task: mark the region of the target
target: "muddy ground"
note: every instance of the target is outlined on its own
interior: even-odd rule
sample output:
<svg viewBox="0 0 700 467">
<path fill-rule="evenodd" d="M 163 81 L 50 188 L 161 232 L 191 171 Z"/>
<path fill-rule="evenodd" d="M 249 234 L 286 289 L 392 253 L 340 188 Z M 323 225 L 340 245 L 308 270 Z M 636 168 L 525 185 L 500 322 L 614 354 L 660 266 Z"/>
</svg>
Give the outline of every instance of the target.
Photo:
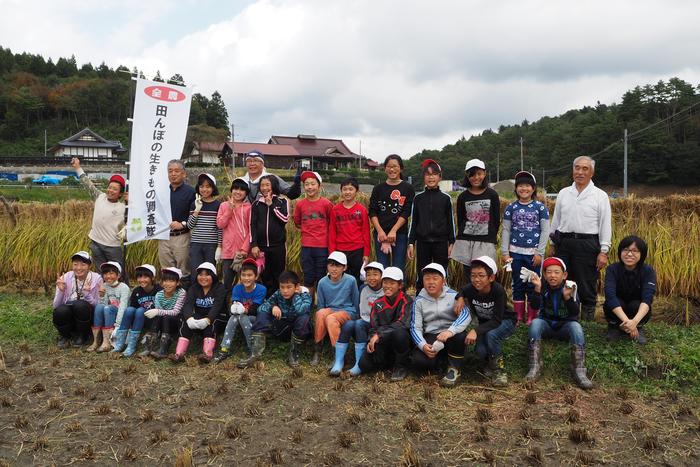
<svg viewBox="0 0 700 467">
<path fill-rule="evenodd" d="M 541 383 L 530 391 L 516 381 L 503 390 L 489 389 L 471 365 L 464 382 L 453 390 L 437 387 L 437 378 L 412 376 L 402 383 L 390 383 L 385 375 L 332 379 L 322 370 L 303 365 L 300 372 L 293 372 L 276 356 L 254 369 L 235 369 L 236 357 L 216 366 L 202 366 L 191 357 L 179 367 L 167 362 L 117 358 L 73 350 L 34 350 L 22 345 L 11 348 L 4 346 L 6 369 L 0 372 L 0 465 L 171 464 L 194 465 L 450 465 L 481 464 L 514 465 L 631 464 L 700 465 L 700 409 L 697 399 L 675 393 L 647 396 L 626 389 L 595 389 L 589 392 Z"/>
</svg>

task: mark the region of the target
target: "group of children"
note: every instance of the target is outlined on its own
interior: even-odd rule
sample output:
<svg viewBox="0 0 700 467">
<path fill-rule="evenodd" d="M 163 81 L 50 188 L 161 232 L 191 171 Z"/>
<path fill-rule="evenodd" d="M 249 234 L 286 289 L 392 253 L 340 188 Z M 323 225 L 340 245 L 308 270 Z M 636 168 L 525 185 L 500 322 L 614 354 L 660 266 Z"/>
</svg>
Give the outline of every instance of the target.
<svg viewBox="0 0 700 467">
<path fill-rule="evenodd" d="M 292 216 L 287 198 L 280 196 L 278 180 L 273 176 L 262 176 L 258 197 L 251 205 L 247 198 L 250 189 L 245 179 L 234 179 L 229 199 L 220 202 L 214 176 L 200 174 L 188 225 L 192 232 L 191 260 L 197 274 L 187 292 L 177 285 L 182 273 L 176 268 L 162 269 L 160 284 L 156 284 L 156 268 L 146 263 L 135 269 L 138 285 L 130 294 L 128 285 L 120 281 L 121 265 L 110 261 L 99 265 L 102 277 L 89 273 L 90 257 L 85 251 L 72 255 L 73 270 L 57 280 L 54 321 L 60 334 L 59 345 L 66 348 L 70 339 L 84 344 L 81 332 L 90 306 L 94 307 L 92 325 L 93 343 L 86 350 L 121 352 L 127 357 L 135 354 L 139 341 L 143 342 L 142 357 L 165 358 L 173 340 L 178 339 L 171 360 L 181 362 L 195 333 L 202 336 L 201 362 L 220 362 L 230 357 L 236 333 L 241 329 L 249 354 L 237 364 L 243 369 L 262 357 L 268 336 L 290 340 L 288 364 L 298 366 L 301 345 L 313 336 L 314 349 L 311 365 L 319 365 L 326 336 L 336 354 L 329 374 L 336 376 L 342 372 L 347 351 L 354 342 L 354 365 L 348 370 L 352 376 L 392 366 L 392 380 L 403 380 L 411 364 L 418 370 L 437 371 L 446 366 L 441 384 L 452 387 L 459 379 L 466 346 L 474 345 L 475 353 L 485 362 L 483 373 L 498 387 L 506 384 L 502 346 L 521 320 L 529 324 L 529 380 L 537 380 L 541 371 L 541 338 L 569 338 L 572 345 L 572 373 L 580 387 L 592 387 L 586 375 L 583 331 L 578 322 L 578 305 L 574 284 L 566 281 L 566 265 L 556 258 L 543 259 L 548 237 L 548 209 L 536 199 L 536 177 L 521 171 L 515 177 L 516 200 L 507 206 L 503 217 L 502 258 L 513 274 L 513 312 L 508 308 L 505 289 L 496 281 L 496 236 L 501 223 L 499 196 L 487 185 L 485 163 L 475 158 L 465 165 L 465 190 L 457 199 L 456 236 L 451 197 L 439 189 L 442 168 L 431 158 L 421 165 L 425 190 L 417 194 L 402 178 L 402 159 L 392 154 L 384 162 L 387 181 L 373 188 L 368 210 L 356 200 L 359 187 L 354 177 L 340 183 L 340 201 L 335 205 L 321 195 L 322 177 L 309 170 L 300 174 L 306 197 L 297 203 Z M 303 284 L 296 273 L 286 270 L 286 225 L 291 217 L 301 232 L 301 260 Z M 448 286 L 447 267 L 450 258 L 463 264 L 468 283 L 459 293 Z M 416 260 L 417 281 L 415 299 L 407 294 L 403 271 L 406 257 Z M 374 226 L 377 262 L 370 262 L 370 223 Z M 214 264 L 223 260 L 223 283 Z M 216 352 L 216 336 L 224 334 Z M 544 282 L 537 273 L 542 266 Z"/>
</svg>

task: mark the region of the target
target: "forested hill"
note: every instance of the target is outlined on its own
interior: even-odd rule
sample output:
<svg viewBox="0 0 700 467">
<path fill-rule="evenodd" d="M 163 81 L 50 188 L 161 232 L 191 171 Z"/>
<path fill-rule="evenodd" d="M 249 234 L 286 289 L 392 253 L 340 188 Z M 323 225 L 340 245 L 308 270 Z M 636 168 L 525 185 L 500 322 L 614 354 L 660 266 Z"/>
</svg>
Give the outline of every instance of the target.
<svg viewBox="0 0 700 467">
<path fill-rule="evenodd" d="M 113 69 L 103 63 L 96 67 L 89 63 L 78 65 L 74 57 L 60 58 L 54 63 L 50 58 L 46 60 L 40 55 L 25 53 L 15 54 L 10 50 L 0 46 L 0 156 L 24 156 L 43 155 L 45 129 L 49 147 L 88 126 L 106 139 L 121 141 L 125 147 L 129 147 L 129 126 L 127 120 L 129 116 L 134 83 L 131 79 L 131 73 L 141 73 L 136 69 L 131 70 L 123 65 Z M 199 94 L 193 94 L 188 139 L 224 140 L 229 136 L 228 115 L 220 94 L 215 91 L 210 98 Z M 183 76 L 176 74 L 166 81 L 176 83 L 184 83 Z M 158 72 L 153 80 L 164 81 Z"/>
<path fill-rule="evenodd" d="M 411 158 L 406 165 L 407 173 L 416 174 L 422 161 L 427 158 L 434 158 L 442 164 L 445 179 L 462 180 L 465 162 L 473 157 L 485 160 L 492 181 L 496 180 L 497 157 L 500 161 L 500 179 L 512 178 L 520 166 L 520 138 L 523 138 L 525 170 L 532 169 L 540 181 L 544 168 L 546 185 L 553 190 L 571 183 L 571 164 L 574 157 L 583 154 L 596 156 L 596 184 L 623 186 L 623 129 L 628 128 L 628 183 L 692 185 L 700 185 L 697 169 L 700 165 L 700 87 L 672 77 L 668 82 L 660 81 L 656 84 L 636 87 L 623 95 L 620 104 L 606 105 L 599 103 L 595 106 L 572 110 L 555 117 L 544 117 L 536 121 L 484 130 L 480 135 L 462 139 L 439 150 L 425 150 Z"/>
</svg>

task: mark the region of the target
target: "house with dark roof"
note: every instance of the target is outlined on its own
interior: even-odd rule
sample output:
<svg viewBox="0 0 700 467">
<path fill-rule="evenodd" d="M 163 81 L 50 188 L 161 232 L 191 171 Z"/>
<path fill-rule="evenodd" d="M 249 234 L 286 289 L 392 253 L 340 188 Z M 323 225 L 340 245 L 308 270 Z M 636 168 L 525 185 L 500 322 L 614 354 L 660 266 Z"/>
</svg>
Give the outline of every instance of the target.
<svg viewBox="0 0 700 467">
<path fill-rule="evenodd" d="M 188 154 L 186 150 L 182 158 L 184 163 L 195 164 L 217 164 L 221 163 L 220 156 L 224 143 L 220 143 L 204 141 L 194 141 L 191 143 L 192 149 Z"/>
<path fill-rule="evenodd" d="M 87 127 L 79 132 L 59 142 L 49 150 L 54 157 L 78 157 L 99 160 L 103 160 L 116 159 L 127 151 L 118 141 L 107 140 Z"/>
<path fill-rule="evenodd" d="M 230 141 L 223 144 L 220 154 L 222 160 L 227 166 L 231 166 L 235 159 L 235 166 L 240 167 L 245 165 L 245 155 L 252 151 L 259 151 L 265 158 L 265 166 L 268 168 L 285 169 L 289 169 L 293 167 L 295 162 L 302 158 L 299 153 L 293 146 L 284 144 L 255 143 L 245 142 L 232 142 Z"/>
<path fill-rule="evenodd" d="M 299 159 L 308 161 L 313 170 L 344 170 L 356 167 L 363 158 L 349 149 L 341 139 L 318 138 L 314 135 L 308 135 L 300 134 L 295 137 L 274 135 L 269 139 L 268 143 L 278 145 L 288 145 L 294 148 L 299 154 Z"/>
</svg>

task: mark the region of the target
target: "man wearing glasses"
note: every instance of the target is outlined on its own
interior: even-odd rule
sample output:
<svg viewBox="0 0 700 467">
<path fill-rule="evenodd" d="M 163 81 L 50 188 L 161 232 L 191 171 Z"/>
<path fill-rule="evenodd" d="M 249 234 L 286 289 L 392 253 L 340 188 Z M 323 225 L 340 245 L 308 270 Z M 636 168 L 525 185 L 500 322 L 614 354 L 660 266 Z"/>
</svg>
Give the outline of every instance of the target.
<svg viewBox="0 0 700 467">
<path fill-rule="evenodd" d="M 595 161 L 587 156 L 580 156 L 573 161 L 573 184 L 561 190 L 558 194 L 551 226 L 552 240 L 556 247 L 556 255 L 565 262 L 570 279 L 577 283 L 579 296 L 582 306 L 582 318 L 589 321 L 594 319 L 597 297 L 597 284 L 599 273 L 608 263 L 608 254 L 611 244 L 612 229 L 611 222 L 611 209 L 608 195 L 594 184 L 592 180 L 595 168 Z"/>
</svg>

